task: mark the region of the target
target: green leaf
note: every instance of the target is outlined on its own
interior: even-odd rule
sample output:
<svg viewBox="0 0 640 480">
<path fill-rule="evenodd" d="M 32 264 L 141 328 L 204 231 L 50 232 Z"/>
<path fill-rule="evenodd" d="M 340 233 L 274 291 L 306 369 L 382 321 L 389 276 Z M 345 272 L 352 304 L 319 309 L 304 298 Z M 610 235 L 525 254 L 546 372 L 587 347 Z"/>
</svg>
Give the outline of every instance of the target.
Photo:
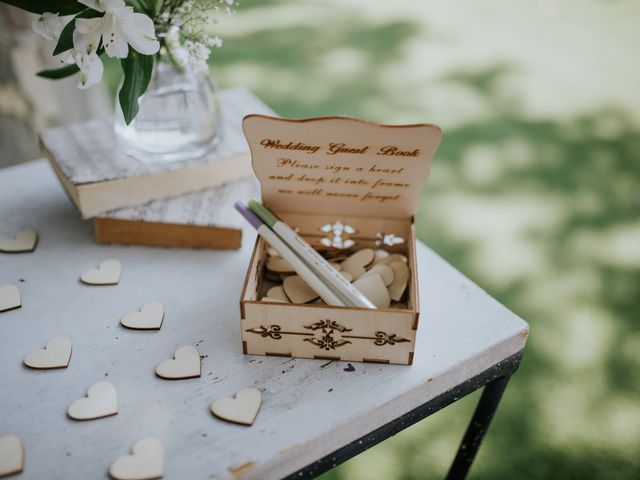
<svg viewBox="0 0 640 480">
<path fill-rule="evenodd" d="M 94 18 L 103 16 L 104 12 L 100 12 L 90 9 L 85 9 L 73 18 L 64 28 L 61 33 L 57 44 L 53 52 L 53 55 L 57 55 L 72 48 L 73 48 L 73 33 L 75 29 L 75 18 Z"/>
<path fill-rule="evenodd" d="M 81 4 L 76 0 L 0 0 L 0 2 L 15 6 L 24 10 L 34 13 L 41 14 L 45 12 L 58 13 L 61 15 L 68 15 L 75 14 L 85 9 L 85 5 Z"/>
<path fill-rule="evenodd" d="M 125 0 L 125 3 L 135 8 L 134 10 L 144 13 L 151 17 L 154 16 L 154 9 L 152 3 L 147 0 Z"/>
<path fill-rule="evenodd" d="M 55 69 L 43 70 L 37 73 L 37 75 L 44 78 L 53 79 L 59 79 L 64 78 L 79 72 L 79 67 L 75 64 L 70 64 L 63 67 Z"/>
<path fill-rule="evenodd" d="M 130 124 L 135 117 L 139 110 L 138 99 L 146 90 L 149 84 L 153 70 L 154 60 L 154 55 L 143 55 L 130 48 L 129 53 L 127 57 L 121 61 L 124 74 L 124 81 L 119 93 L 119 100 L 126 124 Z"/>
</svg>

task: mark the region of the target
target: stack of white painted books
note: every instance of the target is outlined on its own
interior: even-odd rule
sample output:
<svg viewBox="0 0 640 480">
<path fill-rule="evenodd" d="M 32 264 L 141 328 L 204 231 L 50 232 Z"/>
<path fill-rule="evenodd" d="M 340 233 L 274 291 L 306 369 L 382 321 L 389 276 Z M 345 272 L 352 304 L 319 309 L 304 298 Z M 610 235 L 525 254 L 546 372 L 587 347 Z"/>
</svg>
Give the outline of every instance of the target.
<svg viewBox="0 0 640 480">
<path fill-rule="evenodd" d="M 100 118 L 43 132 L 40 137 L 41 147 L 69 197 L 84 219 L 94 220 L 96 242 L 200 248 L 240 248 L 242 219 L 231 207 L 235 201 L 248 199 L 257 195 L 258 186 L 251 169 L 249 149 L 242 131 L 242 118 L 251 113 L 274 114 L 265 104 L 244 88 L 220 91 L 221 118 L 221 139 L 215 150 L 208 156 L 190 161 L 154 164 L 142 162 L 118 150 L 115 143 L 112 118 Z"/>
</svg>

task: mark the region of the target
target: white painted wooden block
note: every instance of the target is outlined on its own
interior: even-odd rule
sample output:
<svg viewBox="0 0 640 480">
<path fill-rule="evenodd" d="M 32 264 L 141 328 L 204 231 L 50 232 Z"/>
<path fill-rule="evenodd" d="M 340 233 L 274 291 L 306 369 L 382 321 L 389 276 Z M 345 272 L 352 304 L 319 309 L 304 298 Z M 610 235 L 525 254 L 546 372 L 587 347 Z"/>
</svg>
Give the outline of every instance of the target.
<svg viewBox="0 0 640 480">
<path fill-rule="evenodd" d="M 95 234 L 97 243 L 118 243 L 122 244 L 192 248 L 240 248 L 243 218 L 232 208 L 235 201 L 247 201 L 258 196 L 258 182 L 253 178 L 246 178 L 220 186 L 178 196 L 156 200 L 139 205 L 114 210 L 100 214 L 94 220 Z"/>
<path fill-rule="evenodd" d="M 41 134 L 42 152 L 50 158 L 52 167 L 58 176 L 63 187 L 84 218 L 90 218 L 111 210 L 219 186 L 251 175 L 248 147 L 242 132 L 241 123 L 243 116 L 252 113 L 274 114 L 265 104 L 243 87 L 220 91 L 221 115 L 221 125 L 220 142 L 214 151 L 205 157 L 182 162 L 141 162 L 118 149 L 111 118 L 104 117 L 48 130 Z"/>
</svg>

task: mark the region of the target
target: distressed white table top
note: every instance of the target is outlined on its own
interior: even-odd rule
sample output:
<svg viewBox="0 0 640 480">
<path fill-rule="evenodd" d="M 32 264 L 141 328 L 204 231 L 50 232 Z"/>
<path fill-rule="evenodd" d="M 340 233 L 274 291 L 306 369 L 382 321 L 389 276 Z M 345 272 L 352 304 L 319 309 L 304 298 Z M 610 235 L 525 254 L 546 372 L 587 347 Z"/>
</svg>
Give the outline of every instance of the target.
<svg viewBox="0 0 640 480">
<path fill-rule="evenodd" d="M 254 236 L 247 228 L 240 251 L 225 252 L 95 245 L 90 223 L 81 221 L 44 160 L 0 171 L 0 238 L 33 226 L 41 236 L 35 253 L 0 255 L 0 283 L 16 283 L 22 294 L 23 308 L 0 314 L 0 436 L 12 432 L 22 437 L 26 448 L 26 468 L 22 478 L 81 479 L 106 478 L 110 462 L 127 452 L 135 441 L 147 435 L 158 436 L 166 447 L 166 478 L 229 478 L 231 468 L 256 462 L 246 478 L 275 478 L 292 472 L 401 415 L 524 348 L 528 325 L 493 299 L 421 243 L 418 248 L 421 301 L 421 322 L 413 367 L 355 363 L 355 372 L 343 372 L 346 363 L 243 355 L 241 351 L 238 300 Z M 78 422 L 66 418 L 66 408 L 95 382 L 106 379 L 114 383 L 119 393 L 119 415 L 94 421 Z M 209 402 L 250 386 L 263 390 L 263 407 L 253 427 L 228 424 L 211 416 Z M 196 343 L 204 357 L 202 378 L 182 381 L 164 381 L 153 376 L 157 362 L 171 357 L 177 346 Z M 58 335 L 68 335 L 74 344 L 70 368 L 54 371 L 33 371 L 21 365 L 25 355 Z M 153 299 L 165 303 L 165 321 L 159 332 L 127 331 L 118 325 L 122 315 Z M 121 260 L 124 267 L 120 285 L 109 287 L 89 287 L 78 281 L 81 272 L 112 256 Z"/>
</svg>

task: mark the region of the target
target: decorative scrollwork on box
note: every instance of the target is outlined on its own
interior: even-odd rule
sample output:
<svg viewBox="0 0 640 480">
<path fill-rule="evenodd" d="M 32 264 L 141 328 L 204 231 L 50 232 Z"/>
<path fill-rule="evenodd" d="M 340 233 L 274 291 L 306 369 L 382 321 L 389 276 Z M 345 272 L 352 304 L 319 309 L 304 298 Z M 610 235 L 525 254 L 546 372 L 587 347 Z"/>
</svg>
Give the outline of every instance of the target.
<svg viewBox="0 0 640 480">
<path fill-rule="evenodd" d="M 255 328 L 249 329 L 246 331 L 253 333 L 259 334 L 263 337 L 269 337 L 277 340 L 282 338 L 282 334 L 287 332 L 281 332 L 281 327 L 278 325 L 272 325 L 267 328 L 262 326 Z"/>
<path fill-rule="evenodd" d="M 311 324 L 302 326 L 306 329 L 312 331 L 283 331 L 280 325 L 275 324 L 267 327 L 263 326 L 247 329 L 247 332 L 258 334 L 262 337 L 267 337 L 277 340 L 281 339 L 287 335 L 295 335 L 307 337 L 302 340 L 308 342 L 323 350 L 333 350 L 352 343 L 352 340 L 366 340 L 373 341 L 375 346 L 392 345 L 411 341 L 409 339 L 401 337 L 394 333 L 388 333 L 381 331 L 376 331 L 374 336 L 367 336 L 349 335 L 348 332 L 352 332 L 353 329 L 347 327 L 334 320 L 326 319 L 321 319 Z"/>
<path fill-rule="evenodd" d="M 328 319 L 323 319 L 317 321 L 310 325 L 305 325 L 304 328 L 313 330 L 324 329 L 331 330 L 335 330 L 341 332 L 348 332 L 353 330 L 340 324 L 336 321 Z"/>
<path fill-rule="evenodd" d="M 388 335 L 386 332 L 378 331 L 374 333 L 376 338 L 374 341 L 374 344 L 380 346 L 387 344 L 391 345 L 395 345 L 396 343 L 400 343 L 409 342 L 407 338 L 400 337 L 393 333 Z"/>
<path fill-rule="evenodd" d="M 335 340 L 332 336 L 328 335 L 324 335 L 323 337 L 319 338 L 314 337 L 306 338 L 303 340 L 313 344 L 324 350 L 333 350 L 344 345 L 352 343 L 351 341 L 345 340 Z"/>
<path fill-rule="evenodd" d="M 305 338 L 304 340 L 313 344 L 324 350 L 332 350 L 351 343 L 352 342 L 343 338 L 333 338 L 337 331 L 339 336 L 341 334 L 339 333 L 352 331 L 352 329 L 348 328 L 333 320 L 327 319 L 321 319 L 309 325 L 304 326 L 305 329 L 309 329 L 314 331 L 321 330 L 320 337 L 314 336 L 309 338 Z"/>
</svg>

